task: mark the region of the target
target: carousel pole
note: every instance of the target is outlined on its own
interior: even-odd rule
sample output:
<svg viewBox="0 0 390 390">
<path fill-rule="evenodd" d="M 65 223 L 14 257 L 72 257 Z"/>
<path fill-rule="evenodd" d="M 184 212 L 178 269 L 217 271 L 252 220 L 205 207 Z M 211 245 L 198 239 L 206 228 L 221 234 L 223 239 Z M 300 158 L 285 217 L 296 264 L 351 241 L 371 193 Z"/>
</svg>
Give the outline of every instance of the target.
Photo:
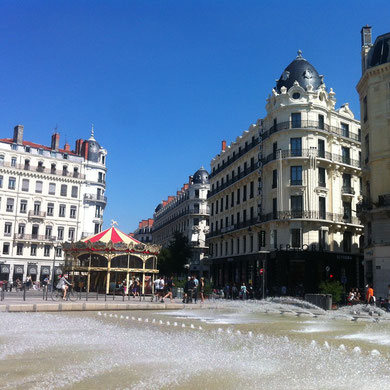
<svg viewBox="0 0 390 390">
<path fill-rule="evenodd" d="M 90 276 L 91 262 L 91 258 L 92 254 L 90 252 L 89 261 L 88 271 L 87 278 L 87 290 L 86 295 L 87 293 L 87 298 L 88 300 L 88 296 L 90 288 Z"/>
<path fill-rule="evenodd" d="M 108 258 L 107 276 L 106 287 L 106 294 L 109 294 L 110 278 L 111 259 L 111 255 L 109 255 Z"/>
<path fill-rule="evenodd" d="M 130 254 L 128 254 L 127 265 L 126 282 L 126 287 L 127 295 L 129 295 L 129 266 Z"/>
</svg>

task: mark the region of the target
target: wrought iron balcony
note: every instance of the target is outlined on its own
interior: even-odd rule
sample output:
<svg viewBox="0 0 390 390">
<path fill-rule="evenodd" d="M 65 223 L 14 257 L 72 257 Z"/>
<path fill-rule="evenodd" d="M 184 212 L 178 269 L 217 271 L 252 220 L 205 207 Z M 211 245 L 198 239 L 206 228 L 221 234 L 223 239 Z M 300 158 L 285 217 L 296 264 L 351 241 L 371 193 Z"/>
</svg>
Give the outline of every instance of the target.
<svg viewBox="0 0 390 390">
<path fill-rule="evenodd" d="M 56 237 L 54 236 L 48 235 L 28 234 L 20 233 L 18 233 L 14 235 L 15 240 L 24 241 L 32 241 L 51 242 L 56 241 Z"/>
<path fill-rule="evenodd" d="M 98 202 L 107 203 L 107 197 L 102 195 L 92 194 L 84 194 L 84 199 L 85 201 Z"/>
<path fill-rule="evenodd" d="M 343 186 L 342 189 L 342 194 L 345 195 L 355 195 L 355 190 L 350 186 Z"/>
</svg>

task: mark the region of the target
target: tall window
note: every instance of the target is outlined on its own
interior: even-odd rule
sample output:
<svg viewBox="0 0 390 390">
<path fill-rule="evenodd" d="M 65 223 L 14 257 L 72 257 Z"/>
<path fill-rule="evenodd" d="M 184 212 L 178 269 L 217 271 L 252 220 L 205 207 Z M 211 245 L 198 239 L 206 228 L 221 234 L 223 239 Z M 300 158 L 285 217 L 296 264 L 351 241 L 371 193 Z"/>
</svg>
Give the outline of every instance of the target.
<svg viewBox="0 0 390 390">
<path fill-rule="evenodd" d="M 54 212 L 54 203 L 48 203 L 47 208 L 47 215 L 49 216 L 53 216 Z"/>
<path fill-rule="evenodd" d="M 344 252 L 351 252 L 352 248 L 352 232 L 348 231 L 345 231 L 343 235 L 343 248 Z"/>
<path fill-rule="evenodd" d="M 36 184 L 35 192 L 38 193 L 42 193 L 43 182 L 41 181 L 37 181 Z"/>
<path fill-rule="evenodd" d="M 4 227 L 4 235 L 7 236 L 11 236 L 12 228 L 12 223 L 8 222 L 5 222 Z"/>
<path fill-rule="evenodd" d="M 278 244 L 277 243 L 278 239 L 277 241 L 277 230 L 273 230 L 272 232 L 273 240 L 273 248 L 276 249 L 277 249 Z"/>
<path fill-rule="evenodd" d="M 34 202 L 34 215 L 39 215 L 41 207 L 41 203 L 39 201 L 35 201 L 37 202 Z"/>
<path fill-rule="evenodd" d="M 19 256 L 22 256 L 23 254 L 23 244 L 19 244 L 21 243 L 17 244 L 17 253 L 15 253 Z"/>
<path fill-rule="evenodd" d="M 342 189 L 343 193 L 354 194 L 354 191 L 351 186 L 351 175 L 349 174 L 345 174 L 344 172 L 343 177 L 343 187 Z"/>
<path fill-rule="evenodd" d="M 319 167 L 318 170 L 318 186 L 321 187 L 326 187 L 326 172 L 325 168 Z"/>
<path fill-rule="evenodd" d="M 45 231 L 45 237 L 46 239 L 50 239 L 52 236 L 52 226 L 46 226 Z"/>
<path fill-rule="evenodd" d="M 216 200 L 215 206 L 216 204 L 215 210 L 215 214 L 218 214 L 219 210 L 219 200 Z"/>
<path fill-rule="evenodd" d="M 325 158 L 325 141 L 322 139 L 318 139 L 318 157 L 323 158 Z"/>
<path fill-rule="evenodd" d="M 291 166 L 290 170 L 291 174 L 291 185 L 302 185 L 302 166 Z"/>
<path fill-rule="evenodd" d="M 0 155 L 0 166 L 3 166 L 4 164 L 4 155 Z"/>
<path fill-rule="evenodd" d="M 234 192 L 232 192 L 231 195 L 231 207 L 235 206 L 234 205 Z"/>
<path fill-rule="evenodd" d="M 278 219 L 277 210 L 277 198 L 273 198 L 273 219 Z"/>
<path fill-rule="evenodd" d="M 368 119 L 368 115 L 367 102 L 367 97 L 366 95 L 363 99 L 363 117 L 365 123 Z"/>
<path fill-rule="evenodd" d="M 277 169 L 273 170 L 272 179 L 272 188 L 277 188 L 277 170 L 275 170 Z"/>
<path fill-rule="evenodd" d="M 55 195 L 56 185 L 55 183 L 49 183 L 49 194 L 51 195 Z"/>
<path fill-rule="evenodd" d="M 277 146 L 277 142 L 274 142 L 273 145 L 273 158 L 275 161 L 276 157 L 278 148 Z"/>
<path fill-rule="evenodd" d="M 303 210 L 303 199 L 302 195 L 293 195 L 295 196 L 291 196 L 291 208 L 292 218 L 302 218 Z"/>
<path fill-rule="evenodd" d="M 59 207 L 59 217 L 65 217 L 65 215 L 66 205 L 62 204 L 60 204 Z"/>
<path fill-rule="evenodd" d="M 50 247 L 49 245 L 45 245 L 44 248 L 44 255 L 45 257 L 49 257 L 50 255 Z"/>
<path fill-rule="evenodd" d="M 4 243 L 3 246 L 3 253 L 4 255 L 9 254 L 10 244 L 8 243 Z"/>
<path fill-rule="evenodd" d="M 63 184 L 64 185 L 61 185 L 60 195 L 63 196 L 67 196 L 67 185 Z"/>
<path fill-rule="evenodd" d="M 247 199 L 247 185 L 244 185 L 243 188 L 243 201 L 246 201 Z"/>
<path fill-rule="evenodd" d="M 292 128 L 301 128 L 301 113 L 292 113 L 291 116 Z"/>
<path fill-rule="evenodd" d="M 76 186 L 72 186 L 71 193 L 71 197 L 76 198 L 78 197 L 78 187 Z"/>
<path fill-rule="evenodd" d="M 11 160 L 11 165 L 12 167 L 16 167 L 16 163 L 17 161 L 16 157 L 12 157 Z"/>
<path fill-rule="evenodd" d="M 324 119 L 324 115 L 319 114 L 318 117 L 318 125 L 319 129 L 323 129 L 325 128 Z"/>
<path fill-rule="evenodd" d="M 301 247 L 301 230 L 299 229 L 291 229 L 291 245 L 293 248 L 297 248 Z"/>
<path fill-rule="evenodd" d="M 63 240 L 64 236 L 64 227 L 58 227 L 57 232 L 57 239 L 59 240 Z"/>
<path fill-rule="evenodd" d="M 320 249 L 324 249 L 323 250 L 327 248 L 327 236 L 328 232 L 325 230 L 319 230 L 319 245 Z"/>
<path fill-rule="evenodd" d="M 228 210 L 229 204 L 229 195 L 226 195 L 225 198 L 225 209 Z"/>
<path fill-rule="evenodd" d="M 240 204 L 240 188 L 238 188 L 237 191 L 237 205 Z"/>
<path fill-rule="evenodd" d="M 16 186 L 16 178 L 12 177 L 10 177 L 9 180 L 8 188 L 14 190 Z"/>
<path fill-rule="evenodd" d="M 25 234 L 25 225 L 24 223 L 20 223 L 18 226 L 18 234 L 22 236 Z"/>
<path fill-rule="evenodd" d="M 29 190 L 29 180 L 27 179 L 22 179 L 22 191 L 24 191 L 28 192 Z"/>
<path fill-rule="evenodd" d="M 344 212 L 343 218 L 346 223 L 351 223 L 352 219 L 352 213 L 351 202 L 345 202 L 344 200 L 343 204 Z"/>
<path fill-rule="evenodd" d="M 13 212 L 14 206 L 14 199 L 12 198 L 7 198 L 6 209 L 7 212 Z"/>
<path fill-rule="evenodd" d="M 37 245 L 35 244 L 31 244 L 31 251 L 30 255 L 32 256 L 36 256 L 37 252 Z"/>
<path fill-rule="evenodd" d="M 68 233 L 68 239 L 69 241 L 73 241 L 75 236 L 75 229 L 73 228 L 69 228 Z"/>
<path fill-rule="evenodd" d="M 4 176 L 0 175 L 0 188 L 4 187 L 3 186 L 3 177 Z"/>
<path fill-rule="evenodd" d="M 349 137 L 349 125 L 345 123 L 341 123 L 341 128 L 342 136 L 347 137 Z"/>
<path fill-rule="evenodd" d="M 291 156 L 293 157 L 297 157 L 302 155 L 302 139 L 300 138 L 291 138 L 290 141 Z"/>
<path fill-rule="evenodd" d="M 326 198 L 324 197 L 319 197 L 319 218 L 322 219 L 326 219 Z"/>
<path fill-rule="evenodd" d="M 254 181 L 250 182 L 250 198 L 252 199 L 254 196 L 254 182 L 252 182 Z"/>
<path fill-rule="evenodd" d="M 350 164 L 350 149 L 346 147 L 342 147 L 342 162 L 345 164 Z"/>
<path fill-rule="evenodd" d="M 20 213 L 26 213 L 27 211 L 27 200 L 21 200 L 20 203 Z"/>
</svg>

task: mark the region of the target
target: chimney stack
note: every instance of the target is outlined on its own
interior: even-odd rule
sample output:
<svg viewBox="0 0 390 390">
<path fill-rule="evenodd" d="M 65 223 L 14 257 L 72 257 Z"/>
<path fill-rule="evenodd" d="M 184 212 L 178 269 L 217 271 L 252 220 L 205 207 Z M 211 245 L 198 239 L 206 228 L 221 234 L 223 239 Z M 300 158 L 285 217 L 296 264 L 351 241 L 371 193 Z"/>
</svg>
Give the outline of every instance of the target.
<svg viewBox="0 0 390 390">
<path fill-rule="evenodd" d="M 65 143 L 64 148 L 65 151 L 69 152 L 70 150 L 70 145 L 67 143 Z"/>
<path fill-rule="evenodd" d="M 23 136 L 24 126 L 22 125 L 18 125 L 14 127 L 14 131 L 13 142 L 18 143 L 16 144 L 22 145 L 23 143 Z"/>
<path fill-rule="evenodd" d="M 362 47 L 361 54 L 361 60 L 362 73 L 363 75 L 367 68 L 367 61 L 368 53 L 370 49 L 372 46 L 372 30 L 371 26 L 367 25 L 361 28 L 361 43 Z"/>
<path fill-rule="evenodd" d="M 54 150 L 58 150 L 59 148 L 59 143 L 60 135 L 59 133 L 55 133 L 52 135 L 51 144 L 51 149 Z"/>
<path fill-rule="evenodd" d="M 225 151 L 226 149 L 226 140 L 223 140 L 222 143 L 222 151 Z"/>
<path fill-rule="evenodd" d="M 76 140 L 75 152 L 78 156 L 79 154 L 80 156 L 82 147 L 83 141 L 83 139 L 78 139 L 79 140 Z"/>
</svg>

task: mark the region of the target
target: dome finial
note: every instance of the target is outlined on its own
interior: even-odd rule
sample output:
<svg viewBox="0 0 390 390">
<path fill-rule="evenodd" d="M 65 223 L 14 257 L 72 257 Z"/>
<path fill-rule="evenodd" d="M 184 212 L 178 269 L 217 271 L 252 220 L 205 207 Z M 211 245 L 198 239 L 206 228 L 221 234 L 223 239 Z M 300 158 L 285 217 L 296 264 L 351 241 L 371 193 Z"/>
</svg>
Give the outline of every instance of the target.
<svg viewBox="0 0 390 390">
<path fill-rule="evenodd" d="M 298 55 L 297 58 L 301 58 L 302 56 L 302 50 L 299 49 L 297 52 Z"/>
<path fill-rule="evenodd" d="M 92 124 L 91 127 L 91 135 L 89 139 L 90 140 L 95 140 L 94 135 L 94 124 Z"/>
</svg>

